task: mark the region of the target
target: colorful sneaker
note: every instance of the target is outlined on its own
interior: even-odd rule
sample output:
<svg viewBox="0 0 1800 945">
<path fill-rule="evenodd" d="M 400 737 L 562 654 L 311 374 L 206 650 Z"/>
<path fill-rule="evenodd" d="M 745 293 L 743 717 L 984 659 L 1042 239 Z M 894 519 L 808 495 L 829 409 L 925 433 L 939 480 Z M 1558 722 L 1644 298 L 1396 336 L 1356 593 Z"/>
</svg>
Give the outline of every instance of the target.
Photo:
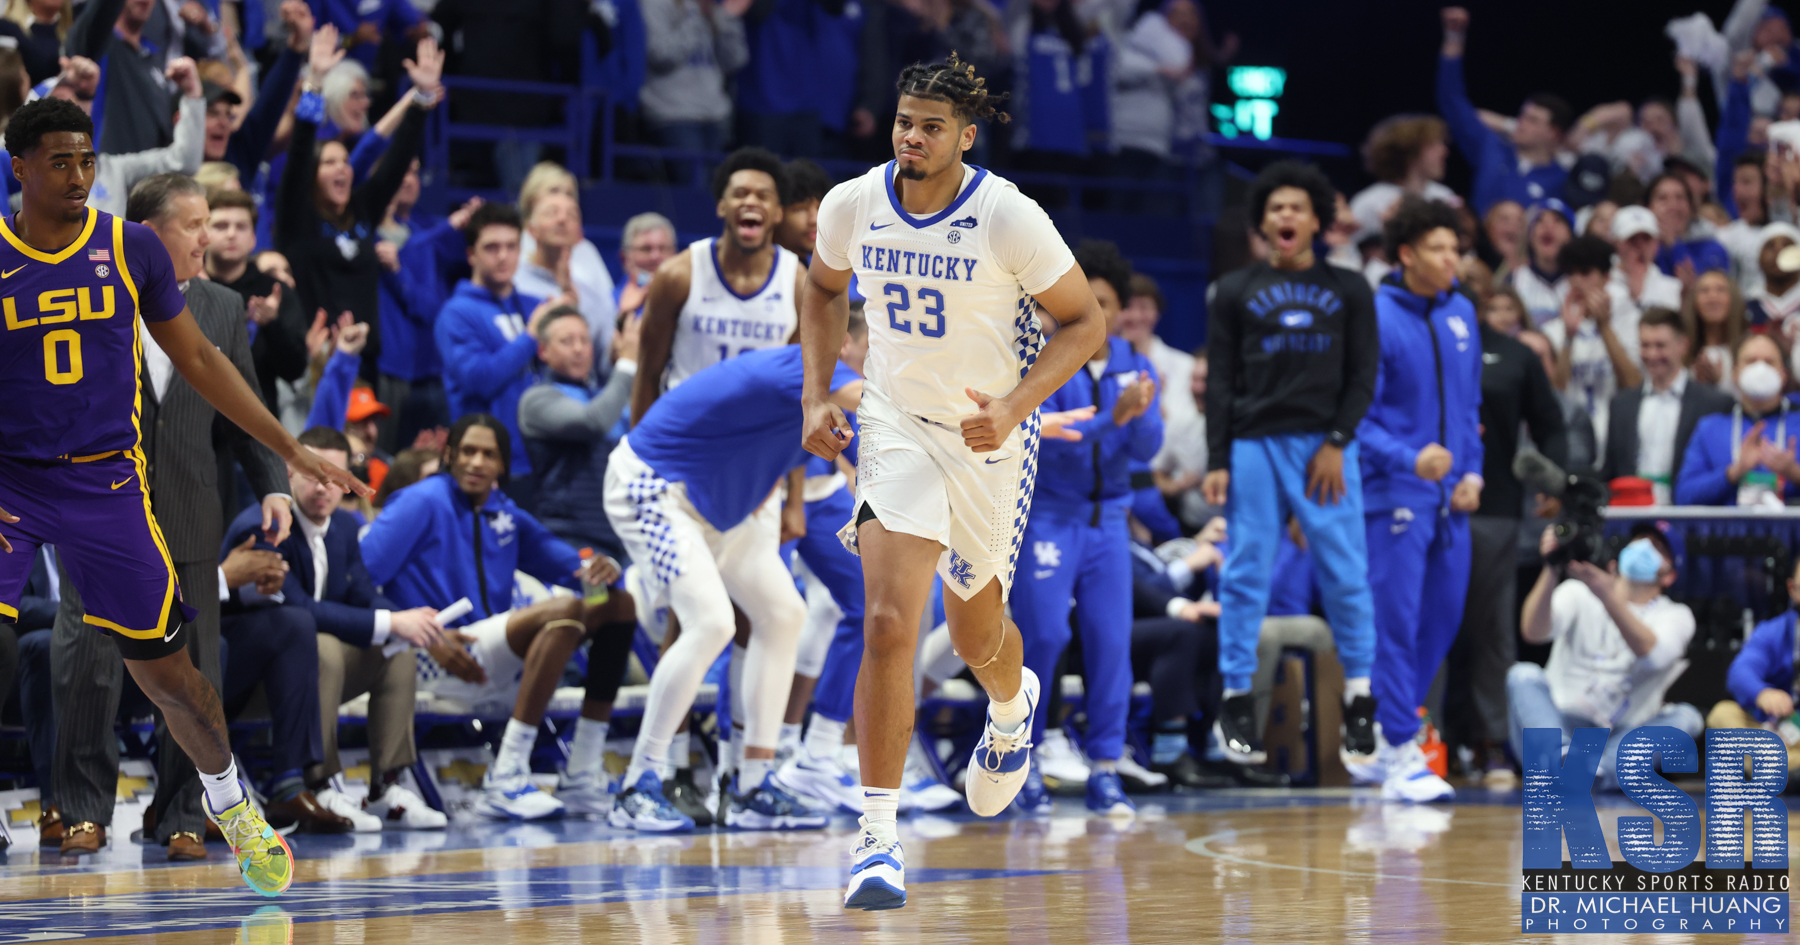
<svg viewBox="0 0 1800 945">
<path fill-rule="evenodd" d="M 1012 733 L 1002 732 L 994 724 L 990 710 L 981 739 L 974 748 L 968 770 L 966 792 L 971 811 L 980 816 L 994 816 L 1006 809 L 1023 785 L 1030 770 L 1030 718 L 1039 703 L 1040 683 L 1034 672 L 1028 668 L 1022 668 L 1021 690 L 1027 701 L 1026 719 Z"/>
<path fill-rule="evenodd" d="M 447 817 L 444 813 L 431 808 L 422 797 L 407 787 L 396 783 L 386 787 L 379 799 L 363 801 L 363 810 L 380 819 L 387 828 L 403 830 L 443 830 L 447 825 Z"/>
<path fill-rule="evenodd" d="M 565 807 L 560 801 L 538 789 L 531 781 L 528 771 L 497 772 L 491 767 L 484 777 L 481 795 L 475 803 L 476 812 L 491 819 L 528 821 L 560 817 L 565 811 Z"/>
<path fill-rule="evenodd" d="M 608 823 L 615 828 L 632 829 L 648 832 L 680 832 L 694 830 L 694 820 L 675 809 L 664 795 L 660 778 L 653 772 L 647 771 L 640 775 L 637 781 L 618 796 L 608 816 Z"/>
<path fill-rule="evenodd" d="M 1120 777 L 1116 771 L 1095 770 L 1087 781 L 1086 790 L 1086 805 L 1088 810 L 1110 817 L 1130 818 L 1135 816 L 1135 805 L 1125 794 Z"/>
<path fill-rule="evenodd" d="M 912 811 L 935 812 L 958 806 L 964 801 L 962 794 L 939 780 L 925 753 L 923 745 L 915 738 L 909 747 L 897 808 L 903 813 Z"/>
<path fill-rule="evenodd" d="M 826 809 L 839 809 L 856 814 L 862 814 L 862 801 L 858 778 L 851 776 L 835 758 L 818 759 L 802 747 L 787 763 L 778 767 L 773 776 L 774 782 L 786 792 L 813 802 Z"/>
<path fill-rule="evenodd" d="M 1053 799 L 1045 786 L 1039 767 L 1034 759 L 1028 766 L 1028 773 L 1012 803 L 1020 812 L 1030 816 L 1051 814 L 1054 804 Z"/>
<path fill-rule="evenodd" d="M 292 852 L 285 839 L 275 832 L 251 804 L 246 793 L 245 799 L 222 813 L 214 813 L 203 797 L 203 807 L 209 819 L 221 829 L 237 860 L 245 884 L 264 897 L 278 896 L 289 888 L 293 879 L 294 869 Z"/>
<path fill-rule="evenodd" d="M 894 827 L 890 822 L 871 826 L 864 817 L 858 843 L 853 852 L 851 875 L 844 901 L 845 908 L 869 911 L 901 908 L 906 902 L 903 853 Z"/>
<path fill-rule="evenodd" d="M 770 775 L 761 784 L 742 794 L 729 789 L 724 821 L 725 826 L 738 829 L 762 830 L 819 829 L 826 825 L 828 817 L 809 808 L 774 782 Z"/>
<path fill-rule="evenodd" d="M 1422 751 L 1416 742 L 1410 741 L 1398 747 L 1384 747 L 1387 774 L 1382 784 L 1381 795 L 1384 801 L 1415 803 L 1428 803 L 1454 800 L 1454 788 L 1431 770 Z"/>
<path fill-rule="evenodd" d="M 603 817 L 607 816 L 613 808 L 614 800 L 609 782 L 603 770 L 572 776 L 566 771 L 560 774 L 556 792 L 556 797 L 570 814 Z"/>
<path fill-rule="evenodd" d="M 1246 693 L 1223 699 L 1218 719 L 1215 723 L 1214 734 L 1219 747 L 1229 761 L 1239 764 L 1260 766 L 1266 762 L 1267 756 L 1257 735 L 1257 730 L 1254 695 Z"/>
</svg>

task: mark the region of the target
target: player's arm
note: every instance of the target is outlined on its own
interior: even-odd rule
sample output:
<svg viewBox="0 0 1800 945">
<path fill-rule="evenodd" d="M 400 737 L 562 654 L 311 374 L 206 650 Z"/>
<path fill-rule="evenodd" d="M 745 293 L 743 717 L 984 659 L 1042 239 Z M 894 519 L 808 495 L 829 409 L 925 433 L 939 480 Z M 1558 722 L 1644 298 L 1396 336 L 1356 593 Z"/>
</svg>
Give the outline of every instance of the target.
<svg viewBox="0 0 1800 945">
<path fill-rule="evenodd" d="M 799 317 L 804 376 L 802 395 L 804 416 L 803 445 L 808 452 L 829 460 L 836 458 L 849 442 L 851 429 L 842 406 L 834 402 L 830 388 L 848 324 L 848 294 L 851 272 L 826 266 L 819 252 L 815 252 L 802 292 Z M 844 386 L 857 387 L 856 396 L 860 401 L 861 383 Z"/>
<path fill-rule="evenodd" d="M 259 395 L 252 391 L 231 361 L 201 332 L 185 305 L 179 315 L 171 319 L 145 322 L 149 332 L 185 380 L 224 416 L 271 449 L 291 466 L 323 484 L 335 483 L 363 497 L 372 496 L 373 490 L 346 471 L 320 458 L 315 452 L 302 448 L 263 404 Z"/>
<path fill-rule="evenodd" d="M 965 443 L 976 453 L 996 451 L 1013 430 L 1080 369 L 1106 341 L 1105 321 L 1080 264 L 1071 263 L 1067 271 L 1048 289 L 1034 295 L 1038 306 L 1056 323 L 1055 331 L 1019 384 L 1009 393 L 999 398 L 971 389 L 966 390 L 979 409 L 960 423 Z"/>
<path fill-rule="evenodd" d="M 641 318 L 638 365 L 631 401 L 630 423 L 636 425 L 660 396 L 681 310 L 688 295 L 691 282 L 691 256 L 685 249 L 659 267 L 648 288 Z"/>
</svg>

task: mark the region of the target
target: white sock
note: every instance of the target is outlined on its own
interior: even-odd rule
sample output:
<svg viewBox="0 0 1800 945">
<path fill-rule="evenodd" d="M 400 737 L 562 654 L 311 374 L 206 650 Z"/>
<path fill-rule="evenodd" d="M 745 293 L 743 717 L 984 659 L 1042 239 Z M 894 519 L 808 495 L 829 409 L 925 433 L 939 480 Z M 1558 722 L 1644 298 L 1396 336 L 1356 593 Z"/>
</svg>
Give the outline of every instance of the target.
<svg viewBox="0 0 1800 945">
<path fill-rule="evenodd" d="M 999 730 L 1009 734 L 1018 730 L 1021 725 L 1030 724 L 1030 705 L 1025 696 L 1023 684 L 1009 701 L 990 701 L 989 714 L 995 727 Z"/>
<path fill-rule="evenodd" d="M 215 815 L 227 811 L 241 803 L 245 797 L 243 789 L 238 779 L 238 772 L 233 757 L 225 771 L 217 774 L 198 773 L 205 792 L 208 805 Z"/>
<path fill-rule="evenodd" d="M 897 812 L 900 790 L 862 786 L 864 814 L 862 820 L 863 826 L 884 828 L 891 836 L 897 829 Z"/>
<path fill-rule="evenodd" d="M 655 771 L 662 778 L 662 770 L 669 748 L 669 740 L 655 737 L 646 733 L 640 733 L 624 782 L 627 788 L 635 787 L 642 774 Z"/>
<path fill-rule="evenodd" d="M 609 728 L 609 721 L 592 720 L 584 717 L 577 721 L 576 732 L 572 742 L 566 771 L 574 777 L 592 773 L 599 774 L 604 763 L 604 751 Z"/>
<path fill-rule="evenodd" d="M 746 758 L 740 762 L 737 775 L 737 791 L 740 795 L 748 793 L 761 785 L 773 766 L 773 758 Z"/>
<path fill-rule="evenodd" d="M 1097 771 L 1106 772 L 1114 772 L 1118 761 L 1115 759 L 1108 760 L 1094 759 L 1092 762 L 1092 768 Z"/>
<path fill-rule="evenodd" d="M 537 736 L 537 727 L 509 717 L 494 768 L 499 773 L 512 773 L 529 770 L 530 754 Z"/>
<path fill-rule="evenodd" d="M 801 737 L 802 724 L 798 723 L 787 723 L 783 722 L 780 729 L 778 744 L 778 749 L 788 749 L 798 747 Z"/>
<path fill-rule="evenodd" d="M 814 712 L 805 736 L 804 749 L 809 756 L 818 760 L 836 759 L 843 749 L 846 723 L 829 719 Z"/>
<path fill-rule="evenodd" d="M 1221 695 L 1224 700 L 1238 696 L 1250 694 L 1252 690 L 1248 689 L 1236 689 L 1227 687 L 1222 689 Z"/>
<path fill-rule="evenodd" d="M 1343 701 L 1347 706 L 1356 696 L 1372 696 L 1370 676 L 1360 677 L 1346 678 L 1343 693 Z"/>
</svg>

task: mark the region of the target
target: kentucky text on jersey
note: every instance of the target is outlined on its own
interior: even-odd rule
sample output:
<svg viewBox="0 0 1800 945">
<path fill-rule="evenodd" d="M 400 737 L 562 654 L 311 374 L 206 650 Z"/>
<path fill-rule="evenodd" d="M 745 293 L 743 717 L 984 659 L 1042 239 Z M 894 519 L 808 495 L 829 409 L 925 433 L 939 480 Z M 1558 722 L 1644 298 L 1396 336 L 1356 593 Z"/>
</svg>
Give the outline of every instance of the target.
<svg viewBox="0 0 1800 945">
<path fill-rule="evenodd" d="M 1342 307 L 1342 303 L 1335 293 L 1324 287 L 1311 284 L 1292 282 L 1279 282 L 1265 288 L 1245 303 L 1247 308 L 1256 316 L 1265 317 L 1277 307 L 1291 305 L 1303 305 L 1312 307 L 1326 315 L 1335 315 Z"/>
<path fill-rule="evenodd" d="M 940 255 L 875 246 L 865 243 L 861 246 L 863 268 L 909 276 L 957 281 L 973 281 L 973 272 L 977 259 Z"/>
<path fill-rule="evenodd" d="M 705 315 L 692 315 L 687 323 L 692 331 L 727 338 L 779 342 L 784 342 L 792 330 L 782 324 L 763 321 Z"/>
</svg>

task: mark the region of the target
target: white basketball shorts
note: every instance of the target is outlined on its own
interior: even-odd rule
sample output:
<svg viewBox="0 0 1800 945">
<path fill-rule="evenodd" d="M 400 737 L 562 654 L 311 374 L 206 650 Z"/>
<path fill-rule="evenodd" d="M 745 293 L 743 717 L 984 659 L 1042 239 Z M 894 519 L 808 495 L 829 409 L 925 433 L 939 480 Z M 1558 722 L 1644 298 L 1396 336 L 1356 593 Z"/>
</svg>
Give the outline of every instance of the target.
<svg viewBox="0 0 1800 945">
<path fill-rule="evenodd" d="M 509 717 L 514 709 L 522 678 L 523 658 L 513 652 L 507 641 L 506 628 L 511 611 L 497 614 L 451 631 L 474 638 L 466 647 L 485 672 L 488 681 L 480 684 L 469 682 L 452 675 L 423 650 L 417 651 L 418 666 L 417 689 L 430 694 L 442 710 L 476 715 L 485 718 Z"/>
</svg>

